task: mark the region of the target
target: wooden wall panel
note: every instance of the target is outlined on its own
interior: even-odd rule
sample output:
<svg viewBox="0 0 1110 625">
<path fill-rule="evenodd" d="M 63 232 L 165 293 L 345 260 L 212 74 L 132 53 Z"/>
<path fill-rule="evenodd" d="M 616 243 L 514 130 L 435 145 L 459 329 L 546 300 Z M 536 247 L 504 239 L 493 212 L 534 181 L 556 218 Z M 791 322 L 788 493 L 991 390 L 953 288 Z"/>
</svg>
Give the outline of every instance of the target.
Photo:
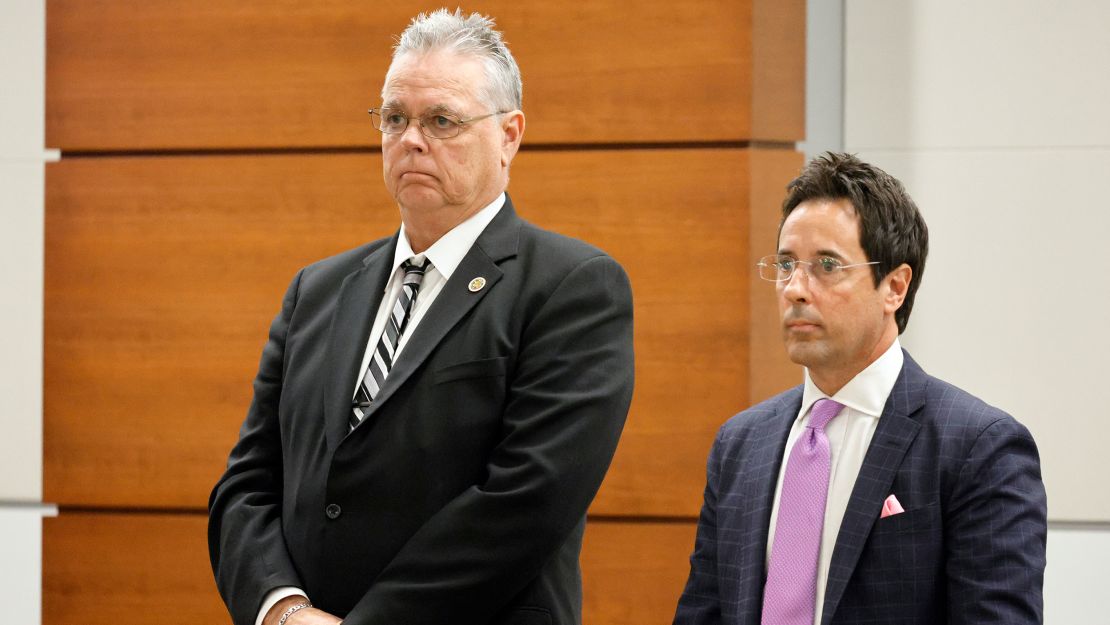
<svg viewBox="0 0 1110 625">
<path fill-rule="evenodd" d="M 399 34 L 413 15 L 432 6 L 422 2 L 370 3 L 348 0 L 309 3 L 265 0 L 199 4 L 182 0 L 48 0 L 47 145 L 66 150 L 110 150 L 370 145 L 377 141 L 364 111 L 377 103 L 393 36 Z M 804 23 L 803 0 L 646 0 L 628 8 L 606 2 L 565 3 L 480 0 L 465 8 L 496 16 L 525 75 L 526 143 L 616 143 L 763 140 L 793 141 L 801 139 Z M 753 19 L 769 27 L 753 40 Z M 764 66 L 753 69 L 753 51 Z"/>
<path fill-rule="evenodd" d="M 800 140 L 805 137 L 805 37 L 806 21 L 804 0 L 752 0 L 752 83 L 751 87 L 752 109 L 752 137 L 759 139 L 780 139 Z"/>
<path fill-rule="evenodd" d="M 208 570 L 202 510 L 243 418 L 266 329 L 295 270 L 310 262 L 394 231 L 400 219 L 380 180 L 380 157 L 369 150 L 379 143 L 364 111 L 377 103 L 392 38 L 424 4 L 371 5 L 353 0 L 191 3 L 180 0 L 48 0 L 47 142 L 65 155 L 47 174 L 44 431 L 44 500 L 62 504 L 62 516 L 44 522 L 44 623 L 222 623 L 228 621 Z M 688 569 L 708 447 L 719 424 L 750 402 L 797 381 L 798 369 L 786 362 L 778 336 L 773 291 L 762 288 L 751 266 L 776 226 L 782 187 L 802 161 L 789 147 L 804 136 L 804 0 L 649 0 L 637 4 L 480 1 L 464 8 L 496 16 L 520 64 L 525 78 L 526 149 L 514 164 L 511 192 L 526 219 L 602 246 L 624 264 L 632 279 L 636 305 L 637 388 L 625 435 L 594 507 L 583 554 L 586 623 L 603 625 L 668 623 Z"/>
<path fill-rule="evenodd" d="M 747 261 L 746 240 L 749 152 L 745 150 L 676 150 L 672 151 L 592 151 L 563 156 L 558 165 L 546 155 L 527 153 L 514 166 L 511 193 L 538 224 L 600 245 L 626 267 L 632 281 L 635 306 L 636 388 L 629 418 L 615 461 L 592 511 L 603 514 L 696 516 L 704 484 L 704 460 L 718 426 L 747 400 L 747 312 L 748 274 L 741 269 Z"/>
<path fill-rule="evenodd" d="M 216 590 L 209 564 L 206 537 L 206 518 L 201 515 L 74 513 L 63 511 L 59 517 L 45 519 L 43 527 L 43 625 L 132 625 L 155 623 L 162 625 L 214 625 L 231 622 Z"/>
<path fill-rule="evenodd" d="M 752 283 L 749 300 L 750 371 L 749 386 L 750 396 L 749 403 L 754 404 L 800 383 L 803 378 L 802 368 L 789 360 L 783 344 L 775 284 L 759 279 L 755 266 L 759 258 L 776 252 L 778 231 L 786 185 L 799 174 L 804 163 L 802 154 L 789 150 L 754 150 L 751 159 L 751 213 L 748 225 L 749 243 L 748 265 Z"/>
<path fill-rule="evenodd" d="M 278 310 L 282 294 L 298 267 L 397 228 L 398 217 L 378 179 L 379 157 L 352 155 L 328 158 L 297 157 L 133 158 L 64 161 L 47 167 L 44 392 L 44 499 L 62 504 L 155 507 L 204 507 L 250 399 L 250 386 L 269 322 Z"/>
<path fill-rule="evenodd" d="M 65 160 L 48 168 L 45 379 L 45 498 L 63 505 L 201 508 L 225 460 L 249 401 L 249 386 L 268 327 L 289 279 L 301 265 L 394 231 L 399 219 L 378 178 L 381 158 L 375 155 L 255 156 L 112 158 Z M 743 150 L 602 150 L 581 152 L 526 152 L 514 166 L 511 191 L 525 218 L 604 247 L 626 267 L 632 279 L 636 305 L 637 387 L 630 418 L 617 460 L 595 508 L 595 513 L 694 516 L 700 503 L 705 455 L 718 424 L 742 407 L 747 397 L 748 254 L 746 246 L 748 152 Z"/>
<path fill-rule="evenodd" d="M 59 517 L 44 520 L 43 562 L 44 566 L 43 625 L 124 625 L 156 623 L 160 625 L 214 625 L 231 622 L 214 586 L 207 556 L 205 516 L 198 514 L 188 515 L 64 512 Z M 628 523 L 609 521 L 589 522 L 582 557 L 584 589 L 584 622 L 614 625 L 648 625 L 669 623 L 688 572 L 688 557 L 693 547 L 694 527 L 693 523 Z"/>
<path fill-rule="evenodd" d="M 689 574 L 689 557 L 693 550 L 696 526 L 693 522 L 671 523 L 600 521 L 591 520 L 587 528 L 581 560 L 584 590 L 583 623 L 590 625 L 602 623 L 609 625 L 668 625 L 672 622 L 677 602 Z"/>
</svg>

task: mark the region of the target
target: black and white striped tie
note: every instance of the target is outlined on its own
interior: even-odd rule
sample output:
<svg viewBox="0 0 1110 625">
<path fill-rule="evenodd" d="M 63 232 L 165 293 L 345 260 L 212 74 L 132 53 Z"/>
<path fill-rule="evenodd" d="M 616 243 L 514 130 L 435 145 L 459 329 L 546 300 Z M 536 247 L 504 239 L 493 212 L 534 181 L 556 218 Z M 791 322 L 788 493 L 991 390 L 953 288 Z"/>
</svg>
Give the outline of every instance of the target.
<svg viewBox="0 0 1110 625">
<path fill-rule="evenodd" d="M 359 424 L 370 405 L 379 392 L 392 366 L 399 340 L 407 325 L 421 284 L 430 261 L 426 260 L 422 265 L 416 265 L 410 260 L 402 263 L 402 268 L 405 272 L 401 290 L 386 323 L 384 330 L 369 363 L 355 396 L 349 422 L 352 429 Z"/>
</svg>

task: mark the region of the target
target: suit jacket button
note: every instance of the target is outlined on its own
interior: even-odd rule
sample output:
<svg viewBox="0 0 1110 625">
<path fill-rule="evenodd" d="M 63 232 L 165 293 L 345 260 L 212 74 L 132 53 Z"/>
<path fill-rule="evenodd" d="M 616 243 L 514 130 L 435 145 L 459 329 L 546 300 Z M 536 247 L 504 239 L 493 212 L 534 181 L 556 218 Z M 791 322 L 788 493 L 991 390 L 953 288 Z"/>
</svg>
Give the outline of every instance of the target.
<svg viewBox="0 0 1110 625">
<path fill-rule="evenodd" d="M 325 510 L 325 513 L 328 518 L 334 520 L 340 517 L 342 513 L 341 507 L 336 504 L 328 504 Z"/>
</svg>

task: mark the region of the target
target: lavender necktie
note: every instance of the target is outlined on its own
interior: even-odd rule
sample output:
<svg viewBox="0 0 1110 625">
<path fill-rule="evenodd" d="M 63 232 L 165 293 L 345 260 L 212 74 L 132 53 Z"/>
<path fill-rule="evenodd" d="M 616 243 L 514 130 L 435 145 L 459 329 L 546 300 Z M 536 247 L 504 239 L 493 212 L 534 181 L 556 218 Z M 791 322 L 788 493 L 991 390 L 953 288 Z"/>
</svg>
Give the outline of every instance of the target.
<svg viewBox="0 0 1110 625">
<path fill-rule="evenodd" d="M 764 596 L 762 618 L 762 625 L 814 625 L 817 570 L 830 474 L 831 459 L 829 443 L 824 428 L 844 407 L 831 399 L 820 399 L 813 405 L 806 428 L 796 441 L 789 456 L 780 496 L 776 526 Z"/>
</svg>

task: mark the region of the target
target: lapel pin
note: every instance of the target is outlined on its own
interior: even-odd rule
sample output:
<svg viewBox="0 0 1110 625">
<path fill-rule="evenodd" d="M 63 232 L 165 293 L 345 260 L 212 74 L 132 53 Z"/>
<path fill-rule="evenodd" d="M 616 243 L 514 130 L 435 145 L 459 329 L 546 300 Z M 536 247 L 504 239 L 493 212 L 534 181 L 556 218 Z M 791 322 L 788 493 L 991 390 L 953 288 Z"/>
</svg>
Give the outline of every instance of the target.
<svg viewBox="0 0 1110 625">
<path fill-rule="evenodd" d="M 470 281 L 468 287 L 469 291 L 473 293 L 480 291 L 486 284 L 486 279 L 483 277 L 477 277 Z"/>
</svg>

